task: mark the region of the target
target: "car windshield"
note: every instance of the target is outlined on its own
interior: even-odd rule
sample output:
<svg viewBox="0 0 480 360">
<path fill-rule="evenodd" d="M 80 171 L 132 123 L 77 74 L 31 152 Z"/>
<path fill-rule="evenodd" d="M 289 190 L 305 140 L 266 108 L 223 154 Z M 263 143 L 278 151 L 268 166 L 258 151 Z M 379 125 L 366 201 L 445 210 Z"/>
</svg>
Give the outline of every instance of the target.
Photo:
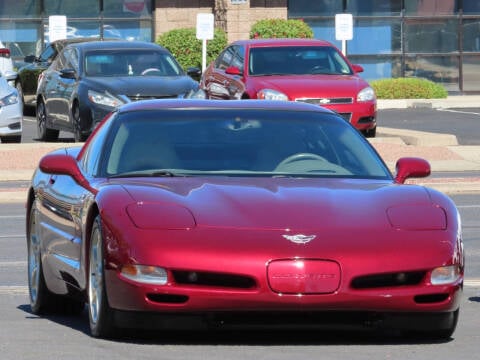
<svg viewBox="0 0 480 360">
<path fill-rule="evenodd" d="M 206 176 L 329 177 L 391 179 L 391 174 L 377 154 L 360 133 L 335 114 L 299 111 L 244 109 L 206 109 L 202 110 L 185 108 L 180 110 L 151 110 L 117 113 L 114 118 L 103 167 L 103 176 Z"/>
<path fill-rule="evenodd" d="M 334 47 L 328 46 L 280 46 L 276 47 L 255 47 L 250 49 L 249 62 L 249 74 L 253 76 L 284 75 L 307 75 L 318 74 L 335 75 L 339 74 L 344 75 L 349 75 L 353 74 L 351 68 L 338 51 Z"/>
<path fill-rule="evenodd" d="M 184 72 L 172 55 L 167 52 L 152 50 L 128 49 L 117 49 L 113 50 L 105 50 L 91 51 L 86 54 L 84 64 L 85 74 L 88 76 L 104 77 L 121 76 L 174 76 L 183 75 Z"/>
</svg>

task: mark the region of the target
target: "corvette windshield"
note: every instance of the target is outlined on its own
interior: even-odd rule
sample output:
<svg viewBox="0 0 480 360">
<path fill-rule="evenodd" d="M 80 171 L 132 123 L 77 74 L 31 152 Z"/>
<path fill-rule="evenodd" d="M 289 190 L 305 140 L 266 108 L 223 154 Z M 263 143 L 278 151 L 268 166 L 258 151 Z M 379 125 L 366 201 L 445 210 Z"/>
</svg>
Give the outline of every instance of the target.
<svg viewBox="0 0 480 360">
<path fill-rule="evenodd" d="M 335 48 L 328 46 L 279 46 L 277 47 L 258 47 L 250 49 L 249 62 L 249 74 L 253 76 L 284 75 L 310 75 L 314 74 L 337 75 L 351 75 L 352 71 L 345 60 Z"/>
<path fill-rule="evenodd" d="M 104 166 L 106 176 L 156 176 L 183 176 L 206 175 L 231 176 L 320 177 L 371 178 L 386 179 L 392 176 L 363 136 L 336 115 L 311 112 L 260 110 L 244 109 L 217 109 L 197 110 L 191 109 L 173 110 L 165 109 L 117 114 L 114 123 Z"/>
</svg>

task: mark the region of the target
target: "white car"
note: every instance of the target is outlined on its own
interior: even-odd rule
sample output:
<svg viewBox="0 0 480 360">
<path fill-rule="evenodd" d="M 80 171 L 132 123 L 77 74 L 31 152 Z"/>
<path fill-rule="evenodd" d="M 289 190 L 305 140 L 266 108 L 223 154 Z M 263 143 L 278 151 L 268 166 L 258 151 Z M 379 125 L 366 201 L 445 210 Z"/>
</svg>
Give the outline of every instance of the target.
<svg viewBox="0 0 480 360">
<path fill-rule="evenodd" d="M 10 51 L 0 40 L 0 74 L 3 75 L 10 85 L 15 86 L 15 81 L 18 75 L 14 70 L 13 60 L 12 60 Z"/>
<path fill-rule="evenodd" d="M 21 99 L 18 95 L 16 88 L 9 85 L 6 78 L 0 75 L 0 139 L 2 143 L 20 143 L 22 134 L 23 108 Z"/>
</svg>

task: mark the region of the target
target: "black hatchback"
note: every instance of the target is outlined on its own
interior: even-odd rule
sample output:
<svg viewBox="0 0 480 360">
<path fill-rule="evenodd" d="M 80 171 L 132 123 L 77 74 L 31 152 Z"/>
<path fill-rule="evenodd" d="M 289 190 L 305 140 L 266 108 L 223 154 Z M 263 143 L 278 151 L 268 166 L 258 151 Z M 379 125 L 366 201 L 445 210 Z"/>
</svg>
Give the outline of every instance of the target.
<svg viewBox="0 0 480 360">
<path fill-rule="evenodd" d="M 171 53 L 159 45 L 147 42 L 117 41 L 95 41 L 68 45 L 45 72 L 40 75 L 36 99 L 36 106 L 38 138 L 44 141 L 56 141 L 60 130 L 74 133 L 75 141 L 84 141 L 98 123 L 110 112 L 120 105 L 130 102 L 145 99 L 180 98 L 205 98 L 204 94 L 197 82 L 192 77 L 200 75 L 200 68 L 190 68 L 186 74 Z"/>
</svg>

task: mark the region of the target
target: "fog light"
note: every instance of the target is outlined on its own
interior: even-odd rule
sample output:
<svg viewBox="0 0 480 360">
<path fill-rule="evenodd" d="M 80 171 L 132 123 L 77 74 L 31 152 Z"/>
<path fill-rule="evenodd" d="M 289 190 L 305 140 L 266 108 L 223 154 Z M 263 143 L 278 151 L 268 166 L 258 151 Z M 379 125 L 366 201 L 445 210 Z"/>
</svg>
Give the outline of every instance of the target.
<svg viewBox="0 0 480 360">
<path fill-rule="evenodd" d="M 121 272 L 122 276 L 133 281 L 149 284 L 161 285 L 165 285 L 168 281 L 168 277 L 167 272 L 164 268 L 152 266 L 140 265 L 126 265 L 122 267 Z"/>
<path fill-rule="evenodd" d="M 446 266 L 437 268 L 432 271 L 431 276 L 431 283 L 434 285 L 443 285 L 453 283 L 459 279 L 460 275 L 460 268 L 456 265 L 452 265 L 450 266 Z"/>
</svg>

